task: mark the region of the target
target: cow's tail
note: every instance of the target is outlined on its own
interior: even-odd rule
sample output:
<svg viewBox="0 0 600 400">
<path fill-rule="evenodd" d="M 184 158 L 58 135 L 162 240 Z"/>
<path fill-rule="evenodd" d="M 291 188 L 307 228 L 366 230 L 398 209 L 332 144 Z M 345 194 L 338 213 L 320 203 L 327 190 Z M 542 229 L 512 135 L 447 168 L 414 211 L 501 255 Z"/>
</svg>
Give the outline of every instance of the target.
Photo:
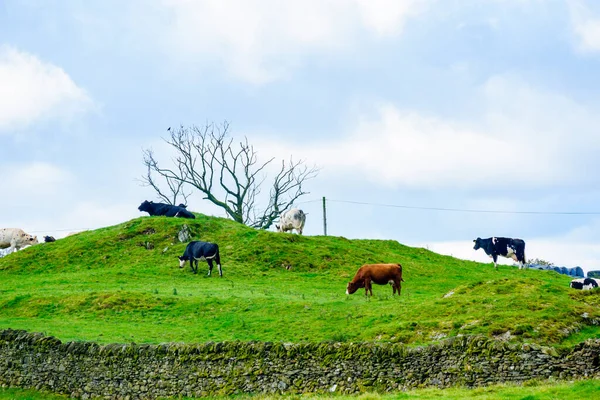
<svg viewBox="0 0 600 400">
<path fill-rule="evenodd" d="M 215 260 L 218 265 L 221 265 L 221 261 L 219 248 L 217 244 L 216 246 L 216 251 Z"/>
</svg>

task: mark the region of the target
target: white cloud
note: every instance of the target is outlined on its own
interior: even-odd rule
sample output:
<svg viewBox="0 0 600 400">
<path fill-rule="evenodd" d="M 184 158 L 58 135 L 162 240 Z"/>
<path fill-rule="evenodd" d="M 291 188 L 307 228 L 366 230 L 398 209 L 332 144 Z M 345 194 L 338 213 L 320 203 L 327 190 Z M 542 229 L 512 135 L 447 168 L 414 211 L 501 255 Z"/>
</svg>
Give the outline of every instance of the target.
<svg viewBox="0 0 600 400">
<path fill-rule="evenodd" d="M 0 133 L 30 125 L 41 120 L 53 119 L 68 120 L 74 116 L 91 108 L 93 104 L 86 91 L 77 86 L 65 71 L 54 65 L 42 61 L 35 56 L 8 46 L 0 46 Z"/>
<path fill-rule="evenodd" d="M 380 185 L 428 188 L 451 187 L 473 188 L 490 187 L 539 187 L 598 182 L 596 176 L 581 172 L 597 166 L 596 155 L 600 148 L 600 137 L 594 132 L 600 121 L 593 112 L 565 97 L 533 89 L 516 77 L 498 76 L 492 78 L 481 87 L 480 94 L 483 111 L 474 116 L 469 123 L 427 115 L 410 110 L 400 109 L 389 103 L 377 105 L 375 114 L 361 113 L 352 131 L 340 138 L 318 142 L 290 144 L 273 138 L 261 138 L 256 148 L 267 149 L 266 154 L 294 154 L 324 167 L 324 173 L 357 177 Z"/>
<path fill-rule="evenodd" d="M 198 57 L 208 64 L 223 65 L 228 72 L 237 78 L 256 84 L 260 84 L 285 77 L 289 70 L 298 64 L 305 53 L 337 51 L 352 46 L 358 32 L 363 30 L 377 37 L 393 36 L 401 32 L 406 19 L 419 13 L 431 0 L 254 0 L 209 0 L 201 1 L 179 0 L 163 0 L 164 5 L 172 12 L 172 23 L 166 30 L 163 41 L 171 56 L 186 62 L 192 57 Z"/>
<path fill-rule="evenodd" d="M 583 52 L 596 52 L 600 51 L 600 17 L 594 16 L 589 8 L 584 1 L 574 0 L 568 1 L 572 27 L 577 41 L 576 45 L 578 49 Z"/>
<path fill-rule="evenodd" d="M 12 172 L 4 176 L 2 184 L 3 193 L 13 194 L 17 198 L 21 199 L 36 196 L 62 192 L 67 184 L 72 183 L 72 177 L 71 173 L 51 163 L 39 162 L 35 162 L 27 164 L 19 164 L 1 165 L 3 170 Z"/>
<path fill-rule="evenodd" d="M 140 216 L 136 204 L 127 204 L 122 202 L 106 203 L 98 203 L 90 200 L 73 203 L 72 211 L 65 213 L 61 216 L 60 225 L 53 226 L 62 228 L 55 237 L 61 237 L 68 234 L 67 230 L 73 230 L 77 231 L 86 230 L 115 225 Z"/>
</svg>

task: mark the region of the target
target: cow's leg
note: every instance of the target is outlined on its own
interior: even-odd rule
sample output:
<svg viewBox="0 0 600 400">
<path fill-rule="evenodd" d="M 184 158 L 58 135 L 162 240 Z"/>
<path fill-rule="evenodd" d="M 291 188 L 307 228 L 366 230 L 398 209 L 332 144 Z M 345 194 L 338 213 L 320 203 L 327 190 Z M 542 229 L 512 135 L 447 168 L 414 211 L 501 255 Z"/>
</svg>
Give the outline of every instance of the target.
<svg viewBox="0 0 600 400">
<path fill-rule="evenodd" d="M 497 254 L 495 254 L 492 256 L 493 260 L 495 269 L 497 269 L 497 258 L 498 258 Z"/>
<path fill-rule="evenodd" d="M 211 274 L 213 267 L 212 259 L 210 258 L 208 258 L 207 261 L 209 268 L 208 272 L 208 276 L 211 276 Z"/>
<path fill-rule="evenodd" d="M 215 260 L 217 264 L 219 272 L 220 277 L 222 277 L 223 276 L 222 271 L 221 263 L 220 258 L 220 256 L 218 252 L 215 257 Z"/>
<path fill-rule="evenodd" d="M 399 279 L 395 278 L 394 280 L 393 287 L 393 294 L 397 293 L 396 292 L 397 290 L 399 296 L 400 294 L 400 283 Z"/>
<path fill-rule="evenodd" d="M 526 260 L 524 251 L 517 253 L 517 256 L 521 264 L 521 268 L 526 268 Z"/>
<path fill-rule="evenodd" d="M 197 274 L 198 262 L 197 260 L 194 260 L 193 256 L 190 260 L 190 265 L 193 273 L 196 274 Z M 194 265 L 194 261 L 195 263 L 195 268 Z"/>
<path fill-rule="evenodd" d="M 370 291 L 371 297 L 372 295 L 372 290 L 371 281 L 369 278 L 365 278 L 365 295 L 368 296 Z"/>
</svg>

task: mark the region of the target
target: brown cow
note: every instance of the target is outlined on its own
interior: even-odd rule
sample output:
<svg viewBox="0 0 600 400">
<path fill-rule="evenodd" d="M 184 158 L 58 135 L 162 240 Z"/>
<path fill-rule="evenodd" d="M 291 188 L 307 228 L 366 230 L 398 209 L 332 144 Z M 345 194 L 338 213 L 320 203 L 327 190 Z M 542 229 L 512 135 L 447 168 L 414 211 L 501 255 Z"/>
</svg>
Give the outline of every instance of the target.
<svg viewBox="0 0 600 400">
<path fill-rule="evenodd" d="M 372 294 L 372 282 L 380 285 L 391 284 L 393 289 L 393 295 L 397 291 L 399 296 L 401 294 L 402 270 L 402 266 L 399 264 L 366 264 L 359 268 L 352 281 L 348 283 L 347 287 L 346 294 L 352 294 L 360 288 L 365 288 L 365 295 Z"/>
</svg>

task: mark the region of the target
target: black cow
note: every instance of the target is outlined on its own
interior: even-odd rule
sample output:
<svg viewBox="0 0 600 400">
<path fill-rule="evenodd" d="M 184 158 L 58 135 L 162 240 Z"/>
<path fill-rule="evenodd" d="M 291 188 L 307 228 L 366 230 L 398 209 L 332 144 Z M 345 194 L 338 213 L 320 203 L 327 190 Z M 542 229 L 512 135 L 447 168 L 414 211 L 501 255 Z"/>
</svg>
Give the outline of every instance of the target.
<svg viewBox="0 0 600 400">
<path fill-rule="evenodd" d="M 56 239 L 52 236 L 44 236 L 44 239 L 45 243 L 48 243 L 56 241 Z"/>
<path fill-rule="evenodd" d="M 590 290 L 599 287 L 599 281 L 598 279 L 590 278 L 583 278 L 581 279 L 575 279 L 570 282 L 570 287 L 575 289 L 584 290 Z"/>
<path fill-rule="evenodd" d="M 177 217 L 194 219 L 196 217 L 184 207 L 178 206 L 162 203 L 155 203 L 151 201 L 150 202 L 146 200 L 138 208 L 138 210 L 144 212 L 148 212 L 150 216 L 158 216 Z"/>
<path fill-rule="evenodd" d="M 512 258 L 514 261 L 519 262 L 519 269 L 522 269 L 526 261 L 525 256 L 525 242 L 520 239 L 516 239 L 500 237 L 493 237 L 485 239 L 478 238 L 473 241 L 475 244 L 473 249 L 477 250 L 480 248 L 484 249 L 485 253 L 493 259 L 495 268 L 497 268 L 497 259 L 498 255 L 508 258 Z"/>
<path fill-rule="evenodd" d="M 213 258 L 217 264 L 219 271 L 219 275 L 223 277 L 218 244 L 199 241 L 191 241 L 187 246 L 182 256 L 178 257 L 180 261 L 180 268 L 184 267 L 186 261 L 189 261 L 193 273 L 196 274 L 198 270 L 198 261 L 202 261 L 206 260 L 209 266 L 208 275 L 210 277 L 213 266 Z M 193 266 L 195 261 L 195 267 Z"/>
</svg>

